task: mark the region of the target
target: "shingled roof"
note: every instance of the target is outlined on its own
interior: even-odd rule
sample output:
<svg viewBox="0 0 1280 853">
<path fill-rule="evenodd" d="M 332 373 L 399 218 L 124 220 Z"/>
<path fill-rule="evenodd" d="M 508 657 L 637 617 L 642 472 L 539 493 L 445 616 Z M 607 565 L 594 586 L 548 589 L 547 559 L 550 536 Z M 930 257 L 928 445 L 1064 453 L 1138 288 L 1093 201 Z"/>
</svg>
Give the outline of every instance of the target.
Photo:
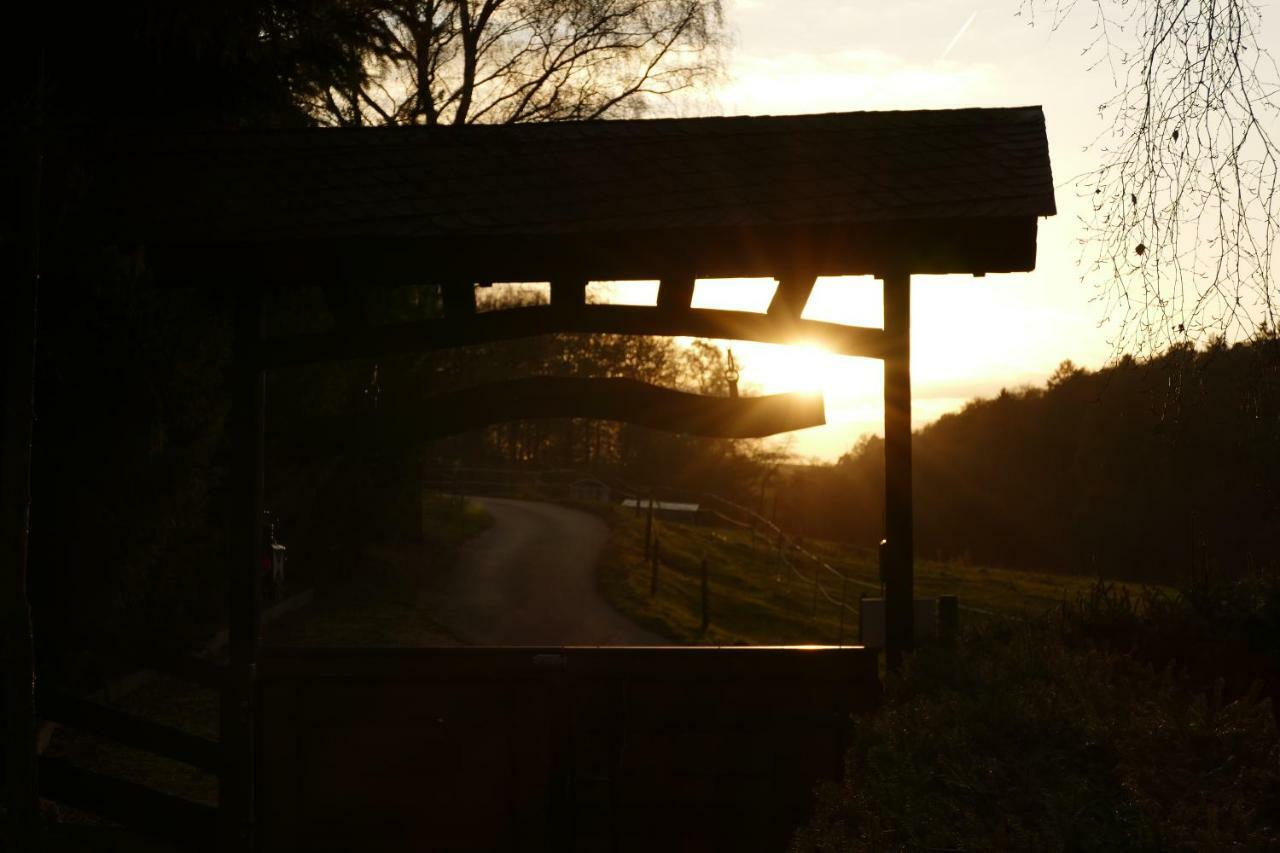
<svg viewBox="0 0 1280 853">
<path fill-rule="evenodd" d="M 676 254 L 734 234 L 738 250 L 780 234 L 790 239 L 821 233 L 824 240 L 898 237 L 917 242 L 956 224 L 1030 222 L 1034 260 L 1034 218 L 1055 213 L 1044 120 L 1040 107 L 844 113 L 820 115 L 580 122 L 533 125 L 374 129 L 330 129 L 122 137 L 102 150 L 99 195 L 119 237 L 153 247 L 339 245 L 345 242 L 429 249 L 441 260 L 455 247 L 474 255 L 479 247 L 514 246 L 524 255 L 554 252 L 558 240 L 569 255 L 601 246 L 625 249 L 637 240 L 669 242 Z M 946 261 L 979 273 L 982 262 Z"/>
</svg>

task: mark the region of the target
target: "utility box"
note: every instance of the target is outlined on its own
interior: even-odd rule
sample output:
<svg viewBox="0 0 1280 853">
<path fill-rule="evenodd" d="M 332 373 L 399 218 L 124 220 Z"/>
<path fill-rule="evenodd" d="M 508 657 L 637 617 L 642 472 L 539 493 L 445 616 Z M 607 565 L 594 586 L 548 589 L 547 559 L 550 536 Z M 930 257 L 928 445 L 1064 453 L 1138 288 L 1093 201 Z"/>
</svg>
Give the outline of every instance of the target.
<svg viewBox="0 0 1280 853">
<path fill-rule="evenodd" d="M 261 563 L 262 575 L 261 580 L 263 596 L 270 601 L 278 601 L 282 594 L 285 580 L 285 567 L 287 555 L 287 548 L 278 542 L 276 536 L 276 518 L 269 510 L 263 514 Z"/>
<path fill-rule="evenodd" d="M 883 598 L 863 598 L 860 603 L 859 642 L 868 648 L 885 648 L 885 602 Z M 917 645 L 931 642 L 939 637 L 939 598 L 915 598 L 914 603 L 914 635 Z"/>
<path fill-rule="evenodd" d="M 278 595 L 284 584 L 285 578 L 285 565 L 287 554 L 286 546 L 273 542 L 270 547 L 270 556 L 271 560 L 269 582 L 273 591 Z"/>
</svg>

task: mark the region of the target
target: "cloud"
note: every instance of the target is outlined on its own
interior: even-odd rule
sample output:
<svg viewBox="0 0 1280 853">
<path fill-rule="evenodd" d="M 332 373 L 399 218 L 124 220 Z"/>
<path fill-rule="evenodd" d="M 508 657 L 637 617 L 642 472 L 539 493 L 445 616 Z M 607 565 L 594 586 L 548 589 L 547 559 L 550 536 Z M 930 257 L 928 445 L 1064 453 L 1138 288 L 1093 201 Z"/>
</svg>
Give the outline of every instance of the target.
<svg viewBox="0 0 1280 853">
<path fill-rule="evenodd" d="M 786 53 L 767 56 L 745 55 L 735 59 L 729 70 L 729 81 L 717 94 L 726 112 L 740 114 L 820 112 L 873 109 L 930 108 L 970 105 L 988 100 L 995 75 L 994 66 L 946 61 L 910 62 L 897 55 L 881 50 L 855 50 L 830 53 Z"/>
</svg>

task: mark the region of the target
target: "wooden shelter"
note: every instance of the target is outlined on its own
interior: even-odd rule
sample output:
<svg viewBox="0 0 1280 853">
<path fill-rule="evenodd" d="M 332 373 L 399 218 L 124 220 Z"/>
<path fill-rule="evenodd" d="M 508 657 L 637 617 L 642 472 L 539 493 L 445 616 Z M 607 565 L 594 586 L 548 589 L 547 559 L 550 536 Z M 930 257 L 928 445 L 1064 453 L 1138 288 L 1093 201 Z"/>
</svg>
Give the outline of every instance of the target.
<svg viewBox="0 0 1280 853">
<path fill-rule="evenodd" d="M 222 811 L 230 848 L 253 845 L 260 611 L 257 571 L 262 494 L 265 372 L 324 359 L 365 357 L 554 333 L 599 332 L 821 343 L 836 353 L 882 359 L 884 367 L 886 481 L 884 571 L 887 605 L 887 648 L 891 663 L 912 646 L 912 560 L 910 324 L 911 274 L 1026 272 L 1035 266 L 1037 220 L 1055 212 L 1044 120 L 1040 107 L 463 127 L 123 135 L 95 148 L 89 162 L 91 208 L 156 279 L 232 292 L 237 306 L 234 409 L 235 487 L 244 498 L 237 536 L 240 558 L 231 570 L 230 648 L 221 737 Z M 270 336 L 263 326 L 263 295 L 299 283 L 362 288 L 433 282 L 442 286 L 444 315 L 401 324 L 291 337 Z M 872 275 L 883 280 L 884 328 L 850 327 L 801 317 L 817 276 Z M 693 309 L 690 302 L 698 278 L 773 276 L 780 283 L 766 313 Z M 495 282 L 550 281 L 550 305 L 477 314 L 475 286 Z M 576 387 L 561 394 L 551 413 L 625 417 L 628 389 Z M 589 281 L 659 279 L 656 306 L 591 305 L 583 298 Z M 705 414 L 702 431 L 716 433 L 739 411 L 727 400 L 721 416 Z M 4 555 L 7 573 L 20 580 L 24 566 L 12 547 Z M 57 235 L 45 235 L 44 265 L 58 264 Z M 786 421 L 767 413 L 748 435 Z M 12 464 L 4 470 L 7 497 L 16 490 Z M 3 437 L 10 447 L 21 423 Z"/>
</svg>

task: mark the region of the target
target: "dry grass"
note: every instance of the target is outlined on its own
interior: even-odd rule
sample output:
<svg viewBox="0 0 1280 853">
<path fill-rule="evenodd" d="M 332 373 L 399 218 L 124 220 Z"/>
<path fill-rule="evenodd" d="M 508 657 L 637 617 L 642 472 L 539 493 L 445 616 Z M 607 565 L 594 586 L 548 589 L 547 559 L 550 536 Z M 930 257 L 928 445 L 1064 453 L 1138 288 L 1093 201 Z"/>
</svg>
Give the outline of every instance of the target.
<svg viewBox="0 0 1280 853">
<path fill-rule="evenodd" d="M 662 521 L 655 522 L 662 560 L 657 595 L 650 595 L 651 569 L 643 560 L 644 519 L 629 511 L 616 511 L 609 516 L 613 534 L 598 573 L 602 593 L 616 608 L 647 628 L 683 643 L 731 644 L 736 643 L 791 644 L 858 642 L 857 602 L 861 596 L 880 596 L 878 560 L 874 551 L 831 542 L 806 542 L 803 547 L 831 568 L 789 549 L 784 563 L 775 543 L 753 538 L 749 532 Z M 914 570 L 917 596 L 958 595 L 967 620 L 1037 614 L 1091 589 L 1094 578 L 1008 570 L 918 559 Z M 706 633 L 701 630 L 701 560 L 708 560 L 711 624 Z M 847 602 L 842 626 L 840 600 Z"/>
</svg>

